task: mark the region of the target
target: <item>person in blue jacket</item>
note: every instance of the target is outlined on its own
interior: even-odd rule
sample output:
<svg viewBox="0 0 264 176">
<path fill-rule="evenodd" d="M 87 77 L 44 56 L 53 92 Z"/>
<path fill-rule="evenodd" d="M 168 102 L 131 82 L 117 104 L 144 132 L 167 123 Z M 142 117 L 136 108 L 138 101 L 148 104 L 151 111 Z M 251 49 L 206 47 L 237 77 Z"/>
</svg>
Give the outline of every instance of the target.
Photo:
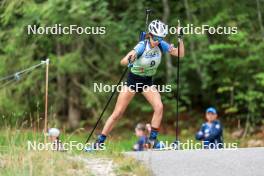
<svg viewBox="0 0 264 176">
<path fill-rule="evenodd" d="M 138 138 L 137 142 L 136 143 L 135 145 L 134 143 L 133 150 L 136 151 L 142 151 L 146 150 L 146 146 L 148 139 L 147 134 L 146 136 L 147 128 L 146 130 L 146 125 L 142 123 L 138 123 L 135 129 L 135 134 Z"/>
<path fill-rule="evenodd" d="M 200 129 L 196 134 L 196 139 L 199 140 L 203 141 L 203 148 L 208 149 L 216 149 L 223 148 L 223 131 L 222 126 L 220 122 L 217 118 L 217 112 L 215 108 L 214 107 L 210 107 L 206 109 L 206 114 L 205 114 L 207 122 L 203 123 Z"/>
</svg>

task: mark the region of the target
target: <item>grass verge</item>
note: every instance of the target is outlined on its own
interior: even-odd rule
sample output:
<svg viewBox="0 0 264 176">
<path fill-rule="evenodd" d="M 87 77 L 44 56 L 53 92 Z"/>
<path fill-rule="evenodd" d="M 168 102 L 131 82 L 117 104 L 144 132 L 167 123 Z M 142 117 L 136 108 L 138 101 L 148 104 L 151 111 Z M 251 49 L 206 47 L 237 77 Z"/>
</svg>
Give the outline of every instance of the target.
<svg viewBox="0 0 264 176">
<path fill-rule="evenodd" d="M 7 128 L 0 130 L 0 176 L 28 176 L 35 175 L 42 176 L 77 175 L 86 176 L 95 175 L 93 168 L 93 164 L 90 165 L 91 161 L 100 162 L 100 159 L 106 159 L 111 165 L 104 165 L 106 171 L 108 166 L 112 168 L 114 175 L 150 175 L 149 170 L 137 161 L 131 158 L 124 157 L 119 151 L 123 150 L 119 147 L 116 151 L 116 148 L 112 146 L 109 150 L 100 152 L 88 153 L 81 151 L 74 150 L 65 152 L 39 151 L 28 150 L 28 141 L 43 142 L 43 135 L 39 133 L 34 133 L 28 130 L 19 130 Z M 79 142 L 83 142 L 85 134 L 75 134 L 73 135 L 66 135 L 62 136 L 62 141 L 68 141 L 73 140 Z M 80 160 L 75 158 L 81 158 L 86 160 Z M 89 162 L 82 162 L 87 161 Z"/>
</svg>

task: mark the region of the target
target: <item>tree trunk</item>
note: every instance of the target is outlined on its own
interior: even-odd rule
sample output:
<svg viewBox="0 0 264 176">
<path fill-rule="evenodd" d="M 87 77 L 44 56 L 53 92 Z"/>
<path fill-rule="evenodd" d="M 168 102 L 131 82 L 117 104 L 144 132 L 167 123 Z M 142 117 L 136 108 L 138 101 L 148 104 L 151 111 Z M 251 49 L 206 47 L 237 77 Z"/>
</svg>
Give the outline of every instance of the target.
<svg viewBox="0 0 264 176">
<path fill-rule="evenodd" d="M 247 136 L 250 126 L 250 116 L 249 112 L 248 112 L 246 120 L 245 129 L 242 137 L 243 139 Z"/>
<path fill-rule="evenodd" d="M 165 54 L 166 64 L 166 80 L 167 82 L 171 82 L 172 78 L 172 72 L 173 68 L 172 64 L 171 57 L 169 54 Z M 167 24 L 168 23 L 168 19 L 170 14 L 169 3 L 168 5 L 168 0 L 162 0 L 163 6 L 163 22 Z"/>
<path fill-rule="evenodd" d="M 80 89 L 75 84 L 75 82 L 79 82 L 79 78 L 77 75 L 73 75 L 71 78 L 71 80 L 68 88 L 69 90 L 68 107 L 69 107 L 68 112 L 68 118 L 69 126 L 71 129 L 75 129 L 79 127 L 80 120 L 81 118 L 80 101 Z"/>
<path fill-rule="evenodd" d="M 206 84 L 204 83 L 205 79 L 204 78 L 206 73 L 205 73 L 203 69 L 202 64 L 199 63 L 199 61 L 196 56 L 195 51 L 196 50 L 201 50 L 200 46 L 199 44 L 197 49 L 195 45 L 195 44 L 191 38 L 190 43 L 190 48 L 189 46 L 190 51 L 189 52 L 191 57 L 189 58 L 191 59 L 195 66 L 195 70 L 197 74 L 199 81 L 201 81 L 201 89 L 203 89 L 203 86 Z M 192 14 L 190 9 L 189 6 L 188 0 L 184 0 L 184 7 L 185 5 L 187 19 L 189 23 L 191 22 L 195 24 L 195 23 L 197 20 L 193 14 Z M 206 97 L 206 92 L 202 91 L 201 93 L 202 99 L 199 98 L 200 95 L 198 95 L 198 99 L 201 99 L 198 101 L 202 102 L 204 101 L 204 97 Z"/>
<path fill-rule="evenodd" d="M 190 44 L 190 49 L 191 59 L 192 59 L 196 66 L 196 72 L 197 72 L 200 79 L 202 80 L 202 71 L 199 63 L 198 62 L 198 61 L 194 52 L 195 50 L 194 42 L 191 39 Z M 188 0 L 184 0 L 184 4 L 186 11 L 186 15 L 189 22 L 193 21 L 192 20 L 192 14 L 190 13 Z"/>
<path fill-rule="evenodd" d="M 67 113 L 67 107 L 66 90 L 65 91 L 66 85 L 66 76 L 59 73 L 58 72 L 56 76 L 57 82 L 57 88 L 58 96 L 55 98 L 58 100 L 54 101 L 57 103 L 57 111 L 56 116 L 60 118 L 61 120 L 66 119 L 68 111 Z M 61 57 L 63 53 L 62 52 L 62 47 L 60 43 L 58 42 L 56 45 L 56 54 L 59 62 L 61 61 Z M 61 98 L 58 98 L 59 97 Z"/>
<path fill-rule="evenodd" d="M 257 6 L 258 17 L 258 21 L 260 26 L 260 30 L 262 35 L 262 39 L 264 40 L 264 29 L 263 25 L 262 20 L 261 10 L 259 0 L 256 0 Z"/>
</svg>

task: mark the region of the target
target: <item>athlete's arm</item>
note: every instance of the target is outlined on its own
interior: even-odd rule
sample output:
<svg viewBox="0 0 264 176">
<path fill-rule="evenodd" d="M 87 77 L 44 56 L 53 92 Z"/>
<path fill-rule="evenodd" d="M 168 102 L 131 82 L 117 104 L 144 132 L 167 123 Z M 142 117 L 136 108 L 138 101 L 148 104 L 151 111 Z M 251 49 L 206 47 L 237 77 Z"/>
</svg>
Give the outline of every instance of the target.
<svg viewBox="0 0 264 176">
<path fill-rule="evenodd" d="M 178 47 L 176 48 L 172 46 L 169 51 L 170 54 L 174 56 L 178 56 Z M 180 42 L 180 52 L 179 56 L 182 57 L 184 57 L 184 44 L 182 39 Z"/>
<path fill-rule="evenodd" d="M 201 140 L 204 139 L 204 125 L 203 123 L 200 129 L 196 134 L 195 137 L 197 140 Z"/>
<path fill-rule="evenodd" d="M 180 53 L 178 53 L 178 48 L 179 46 L 176 48 L 173 46 L 170 48 L 169 53 L 174 56 L 176 56 L 183 57 L 184 55 L 184 44 L 182 38 L 183 40 L 183 31 L 181 27 L 180 28 L 180 23 L 178 20 L 178 26 L 177 31 L 180 48 L 179 49 Z"/>
<path fill-rule="evenodd" d="M 168 53 L 167 52 L 172 55 L 174 56 L 178 56 L 178 51 L 178 47 L 176 48 L 172 45 L 174 44 L 170 44 L 165 41 L 161 41 L 160 45 L 162 49 L 163 54 L 164 53 Z M 180 42 L 180 54 L 179 56 L 182 57 L 184 56 L 184 45 L 182 39 Z"/>
<path fill-rule="evenodd" d="M 123 58 L 122 59 L 120 62 L 121 65 L 128 65 L 129 61 L 128 59 L 130 58 L 131 59 L 131 63 L 132 62 L 135 60 L 136 56 L 137 55 L 135 50 L 134 49 L 132 50 Z"/>
</svg>

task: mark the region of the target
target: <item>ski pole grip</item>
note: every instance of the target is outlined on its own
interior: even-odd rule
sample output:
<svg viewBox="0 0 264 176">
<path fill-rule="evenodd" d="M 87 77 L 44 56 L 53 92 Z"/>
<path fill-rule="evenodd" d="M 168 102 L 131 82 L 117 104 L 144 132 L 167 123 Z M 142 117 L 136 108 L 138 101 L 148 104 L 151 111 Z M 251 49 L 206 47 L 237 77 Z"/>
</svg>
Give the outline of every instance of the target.
<svg viewBox="0 0 264 176">
<path fill-rule="evenodd" d="M 178 20 L 178 29 L 179 27 L 178 32 L 178 41 L 179 41 L 183 39 L 183 30 L 180 25 L 180 20 Z"/>
<path fill-rule="evenodd" d="M 145 10 L 146 14 L 155 13 L 156 12 L 155 9 L 147 8 Z"/>
<path fill-rule="evenodd" d="M 128 58 L 128 66 L 129 68 L 133 67 L 133 62 L 132 64 L 131 57 L 132 57 L 131 54 Z"/>
<path fill-rule="evenodd" d="M 129 63 L 131 63 L 131 56 L 132 58 L 131 54 L 128 58 Z"/>
<path fill-rule="evenodd" d="M 147 9 L 145 10 L 147 15 L 151 13 L 153 10 L 151 9 Z"/>
</svg>

